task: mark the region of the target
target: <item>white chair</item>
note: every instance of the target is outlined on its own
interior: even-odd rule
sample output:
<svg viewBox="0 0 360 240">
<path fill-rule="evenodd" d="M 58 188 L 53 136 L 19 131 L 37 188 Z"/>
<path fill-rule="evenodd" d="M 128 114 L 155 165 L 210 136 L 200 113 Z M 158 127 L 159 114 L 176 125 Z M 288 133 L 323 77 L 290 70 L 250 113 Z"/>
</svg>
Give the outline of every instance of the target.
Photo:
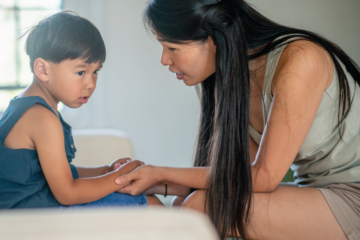
<svg viewBox="0 0 360 240">
<path fill-rule="evenodd" d="M 0 212 L 0 239 L 13 240 L 64 240 L 98 240 L 100 239 L 109 240 L 121 239 L 132 240 L 212 240 L 219 239 L 215 230 L 208 219 L 205 215 L 192 211 L 186 210 L 146 209 L 125 209 L 117 208 L 115 209 L 99 209 L 67 210 L 63 211 L 57 210 L 22 210 L 6 211 Z"/>
<path fill-rule="evenodd" d="M 73 135 L 75 146 L 77 150 L 75 154 L 75 158 L 72 163 L 77 166 L 83 166 L 87 167 L 103 165 L 111 163 L 113 160 L 124 157 L 129 157 L 133 159 L 133 154 L 132 145 L 129 138 L 126 133 L 122 131 L 113 129 L 86 129 L 82 130 L 73 130 Z"/>
</svg>

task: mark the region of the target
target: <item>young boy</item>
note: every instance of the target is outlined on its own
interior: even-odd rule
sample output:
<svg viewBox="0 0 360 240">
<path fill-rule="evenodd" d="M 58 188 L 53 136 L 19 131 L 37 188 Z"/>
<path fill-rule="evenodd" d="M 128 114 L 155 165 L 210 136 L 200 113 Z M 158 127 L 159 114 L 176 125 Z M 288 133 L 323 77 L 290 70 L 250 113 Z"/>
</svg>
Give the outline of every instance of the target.
<svg viewBox="0 0 360 240">
<path fill-rule="evenodd" d="M 97 28 L 89 21 L 71 13 L 61 12 L 43 20 L 31 30 L 26 42 L 26 52 L 30 58 L 30 65 L 34 76 L 32 84 L 19 95 L 11 101 L 0 122 L 0 208 L 32 208 L 74 206 L 78 207 L 103 206 L 117 206 L 134 205 L 141 206 L 155 204 L 161 204 L 157 198 L 143 195 L 133 196 L 113 192 L 124 186 L 115 185 L 114 178 L 129 172 L 141 165 L 141 161 L 131 161 L 127 159 L 118 159 L 109 165 L 92 168 L 75 167 L 71 163 L 76 151 L 71 133 L 71 128 L 62 118 L 56 107 L 60 101 L 70 108 L 77 108 L 86 103 L 96 88 L 97 74 L 105 60 L 106 54 L 104 42 Z"/>
</svg>

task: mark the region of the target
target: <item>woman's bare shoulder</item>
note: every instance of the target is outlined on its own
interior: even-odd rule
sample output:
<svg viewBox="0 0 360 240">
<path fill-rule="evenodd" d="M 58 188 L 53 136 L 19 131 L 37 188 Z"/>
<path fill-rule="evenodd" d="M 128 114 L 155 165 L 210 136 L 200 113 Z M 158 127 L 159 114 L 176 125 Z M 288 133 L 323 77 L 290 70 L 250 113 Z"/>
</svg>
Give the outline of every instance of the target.
<svg viewBox="0 0 360 240">
<path fill-rule="evenodd" d="M 274 78 L 273 87 L 274 88 L 280 78 L 284 80 L 284 78 L 280 77 L 289 74 L 299 74 L 299 80 L 307 79 L 308 80 L 318 87 L 320 87 L 324 90 L 329 86 L 333 78 L 334 68 L 332 60 L 328 52 L 324 48 L 317 44 L 308 40 L 304 39 L 303 40 L 299 40 L 289 43 L 285 48 L 280 57 L 277 69 L 276 70 Z"/>
</svg>

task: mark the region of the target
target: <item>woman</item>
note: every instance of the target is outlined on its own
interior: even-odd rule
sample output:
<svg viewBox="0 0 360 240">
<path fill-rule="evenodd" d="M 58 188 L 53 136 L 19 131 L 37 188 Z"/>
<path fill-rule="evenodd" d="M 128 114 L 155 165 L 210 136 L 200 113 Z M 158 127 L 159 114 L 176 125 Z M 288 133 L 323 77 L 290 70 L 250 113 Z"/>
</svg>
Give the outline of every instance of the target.
<svg viewBox="0 0 360 240">
<path fill-rule="evenodd" d="M 145 191 L 178 195 L 176 203 L 185 198 L 182 206 L 204 211 L 211 219 L 223 239 L 227 236 L 239 236 L 246 239 L 360 239 L 360 233 L 360 125 L 358 121 L 360 115 L 360 74 L 358 66 L 336 45 L 311 32 L 278 25 L 263 16 L 242 0 L 151 0 L 145 10 L 145 21 L 163 47 L 161 62 L 188 86 L 200 85 L 200 92 L 202 112 L 194 168 L 167 168 L 147 165 L 117 179 L 117 183 L 132 183 L 119 191 L 135 195 Z M 295 182 L 294 186 L 279 184 L 290 166 L 294 170 Z"/>
</svg>

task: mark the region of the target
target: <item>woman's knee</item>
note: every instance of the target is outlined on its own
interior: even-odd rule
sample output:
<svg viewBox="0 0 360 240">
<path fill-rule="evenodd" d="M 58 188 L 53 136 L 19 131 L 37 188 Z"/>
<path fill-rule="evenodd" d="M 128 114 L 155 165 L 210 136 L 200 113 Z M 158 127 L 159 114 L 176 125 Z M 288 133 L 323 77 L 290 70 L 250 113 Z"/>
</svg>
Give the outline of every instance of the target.
<svg viewBox="0 0 360 240">
<path fill-rule="evenodd" d="M 204 206 L 205 204 L 205 191 L 203 190 L 197 190 L 192 193 L 184 200 L 182 204 L 182 208 L 186 208 L 195 210 L 203 212 L 205 212 Z"/>
<path fill-rule="evenodd" d="M 173 197 L 173 198 L 171 202 L 171 207 L 173 208 L 182 207 L 182 205 L 185 199 L 185 197 L 182 197 L 177 196 Z"/>
</svg>

